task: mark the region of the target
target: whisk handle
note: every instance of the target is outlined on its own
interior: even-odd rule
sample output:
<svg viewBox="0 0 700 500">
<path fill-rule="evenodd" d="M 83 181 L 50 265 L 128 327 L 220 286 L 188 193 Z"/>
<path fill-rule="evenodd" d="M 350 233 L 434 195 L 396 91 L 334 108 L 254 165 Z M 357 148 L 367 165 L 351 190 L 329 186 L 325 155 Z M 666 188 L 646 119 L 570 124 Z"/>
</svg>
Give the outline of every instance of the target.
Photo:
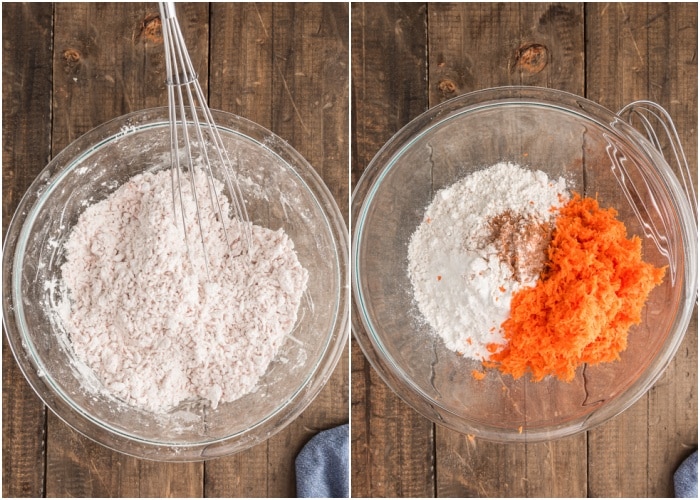
<svg viewBox="0 0 700 500">
<path fill-rule="evenodd" d="M 159 2 L 159 6 L 161 14 L 161 19 L 170 19 L 176 17 L 175 2 L 171 1 L 166 2 Z"/>
<path fill-rule="evenodd" d="M 697 199 L 691 172 L 677 130 L 671 117 L 667 110 L 655 102 L 646 100 L 640 100 L 629 103 L 616 114 L 646 136 L 654 147 L 667 162 L 680 182 L 685 195 L 693 210 L 697 227 Z M 666 149 L 661 145 L 666 142 Z M 639 125 L 638 127 L 635 122 L 635 118 Z"/>
</svg>

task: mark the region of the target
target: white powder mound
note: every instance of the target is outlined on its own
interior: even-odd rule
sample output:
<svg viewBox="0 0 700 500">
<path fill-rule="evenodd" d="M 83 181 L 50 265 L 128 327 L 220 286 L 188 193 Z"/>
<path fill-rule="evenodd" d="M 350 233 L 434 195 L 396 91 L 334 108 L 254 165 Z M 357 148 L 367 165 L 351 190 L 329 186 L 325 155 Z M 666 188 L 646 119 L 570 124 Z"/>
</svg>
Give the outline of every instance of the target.
<svg viewBox="0 0 700 500">
<path fill-rule="evenodd" d="M 210 200 L 208 178 L 199 170 L 195 178 L 209 267 L 208 280 L 188 176 L 184 179 L 183 192 L 189 239 L 189 256 L 178 209 L 174 219 L 170 170 L 136 175 L 106 199 L 85 209 L 66 243 L 66 262 L 62 268 L 62 277 L 71 307 L 64 307 L 63 320 L 76 356 L 91 368 L 109 391 L 129 404 L 154 412 L 164 412 L 184 401 L 202 398 L 216 408 L 220 401 L 230 402 L 252 391 L 296 323 L 299 305 L 308 280 L 307 271 L 299 264 L 291 239 L 281 230 L 274 231 L 251 224 L 250 259 L 245 253 L 244 225 L 236 218 L 226 218 L 226 229 L 231 246 L 227 245 L 222 225 Z M 218 181 L 216 187 L 223 213 L 229 214 L 229 204 Z"/>
<path fill-rule="evenodd" d="M 409 262 L 408 271 L 419 310 L 436 334 L 443 339 L 447 348 L 479 361 L 490 357 L 486 345 L 490 343 L 502 344 L 504 340 L 500 325 L 508 317 L 512 294 L 523 287 L 535 285 L 538 272 L 518 276 L 509 260 L 514 260 L 514 254 L 504 255 L 502 240 L 512 242 L 517 231 L 507 234 L 501 224 L 499 234 L 494 234 L 494 222 L 505 217 L 516 222 L 510 225 L 525 234 L 514 245 L 524 249 L 518 256 L 533 253 L 529 236 L 532 227 L 550 223 L 559 208 L 569 199 L 563 177 L 553 182 L 542 171 L 532 171 L 510 163 L 500 163 L 470 175 L 437 193 L 426 211 L 424 219 L 410 239 L 408 255 Z M 517 225 L 518 221 L 531 221 L 526 225 Z"/>
</svg>

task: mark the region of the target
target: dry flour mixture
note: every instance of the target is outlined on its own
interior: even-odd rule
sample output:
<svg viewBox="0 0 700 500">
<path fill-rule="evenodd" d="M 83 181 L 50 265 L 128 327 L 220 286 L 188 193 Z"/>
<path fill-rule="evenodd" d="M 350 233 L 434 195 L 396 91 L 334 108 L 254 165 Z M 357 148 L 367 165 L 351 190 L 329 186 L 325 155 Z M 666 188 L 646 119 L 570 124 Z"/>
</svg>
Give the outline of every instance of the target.
<svg viewBox="0 0 700 500">
<path fill-rule="evenodd" d="M 209 197 L 199 196 L 203 229 L 206 236 L 211 279 L 207 281 L 189 182 L 185 181 L 183 191 L 188 217 L 191 259 L 184 244 L 182 227 L 174 223 L 170 171 L 136 175 L 106 199 L 86 209 L 73 229 L 66 246 L 67 261 L 62 268 L 63 287 L 69 292 L 63 315 L 72 346 L 78 358 L 91 368 L 109 391 L 128 403 L 153 412 L 167 411 L 185 400 L 204 398 L 215 409 L 220 402 L 230 402 L 252 391 L 296 323 L 299 305 L 307 283 L 307 271 L 300 265 L 291 240 L 282 230 L 273 231 L 253 224 L 249 259 L 245 254 L 241 235 L 242 225 L 236 218 L 225 221 L 228 237 L 235 242 L 230 249 Z M 194 180 L 198 192 L 208 192 L 207 176 L 200 171 Z M 228 203 L 222 203 L 223 212 L 228 213 Z M 220 194 L 224 186 L 218 184 L 216 188 Z"/>
<path fill-rule="evenodd" d="M 435 333 L 441 337 L 448 348 L 478 361 L 490 358 L 486 344 L 504 342 L 501 325 L 508 316 L 512 294 L 523 287 L 534 285 L 545 262 L 555 213 L 569 198 L 564 178 L 552 180 L 542 171 L 532 171 L 510 163 L 500 163 L 470 175 L 437 193 L 425 213 L 424 219 L 410 239 L 408 254 L 408 271 L 418 308 Z"/>
</svg>

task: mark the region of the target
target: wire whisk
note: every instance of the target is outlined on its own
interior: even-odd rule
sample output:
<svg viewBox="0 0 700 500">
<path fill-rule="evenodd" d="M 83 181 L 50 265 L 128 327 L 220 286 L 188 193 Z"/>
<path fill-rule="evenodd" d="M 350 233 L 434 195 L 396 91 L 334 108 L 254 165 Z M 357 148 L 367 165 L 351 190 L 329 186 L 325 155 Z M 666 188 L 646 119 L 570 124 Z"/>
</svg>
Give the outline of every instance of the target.
<svg viewBox="0 0 700 500">
<path fill-rule="evenodd" d="M 222 225 L 225 241 L 230 249 L 232 244 L 225 223 L 230 216 L 222 210 L 222 202 L 217 195 L 215 171 L 220 174 L 218 181 L 224 183 L 231 198 L 232 215 L 240 220 L 244 249 L 249 249 L 251 240 L 249 220 L 244 198 L 234 169 L 208 105 L 189 55 L 176 14 L 174 2 L 159 2 L 165 53 L 171 144 L 173 211 L 176 217 L 179 211 L 188 255 L 192 258 L 188 233 L 187 215 L 183 192 L 190 191 L 195 208 L 197 225 L 202 247 L 207 278 L 210 278 L 210 260 L 207 250 L 207 236 L 202 220 L 202 206 L 203 200 L 195 187 L 195 176 L 197 171 L 201 171 L 206 175 L 211 205 Z M 187 183 L 185 176 L 189 177 L 189 188 L 183 190 L 183 185 Z"/>
</svg>

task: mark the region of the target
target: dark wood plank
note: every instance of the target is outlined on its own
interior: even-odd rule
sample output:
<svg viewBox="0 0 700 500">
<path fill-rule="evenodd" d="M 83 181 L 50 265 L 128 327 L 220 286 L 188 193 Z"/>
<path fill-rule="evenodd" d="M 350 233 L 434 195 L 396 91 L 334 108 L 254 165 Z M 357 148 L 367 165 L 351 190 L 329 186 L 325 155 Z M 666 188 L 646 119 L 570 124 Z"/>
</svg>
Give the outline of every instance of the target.
<svg viewBox="0 0 700 500">
<path fill-rule="evenodd" d="M 427 109 L 427 76 L 426 72 L 427 56 L 427 12 L 425 4 L 402 4 L 374 5 L 367 3 L 353 3 L 352 8 L 352 108 L 353 122 L 352 183 L 356 184 L 364 169 L 376 153 L 390 137 L 404 125 Z"/>
<path fill-rule="evenodd" d="M 584 43 L 583 6 L 579 4 L 495 4 L 474 3 L 444 4 L 429 4 L 429 85 L 431 106 L 466 92 L 503 85 L 534 85 L 554 88 L 580 94 L 584 92 Z M 532 444 L 498 444 L 471 438 L 438 426 L 436 433 L 437 496 L 519 496 L 523 497 L 586 496 L 586 434 L 558 441 Z"/>
<path fill-rule="evenodd" d="M 587 96 L 614 111 L 634 100 L 647 99 L 657 102 L 668 109 L 675 121 L 697 185 L 697 4 L 589 4 L 587 8 Z M 697 444 L 697 310 L 684 341 L 668 369 L 651 391 L 623 414 L 589 433 L 589 493 L 594 496 L 673 496 L 672 475 L 675 469 Z"/>
<path fill-rule="evenodd" d="M 3 118 L 2 141 L 2 229 L 4 237 L 13 214 L 23 193 L 49 160 L 51 149 L 51 59 L 53 6 L 49 4 L 34 4 L 4 3 L 2 7 L 3 36 L 2 79 Z M 45 439 L 45 407 L 26 382 L 3 335 L 2 348 L 2 446 L 3 450 L 2 491 L 4 497 L 41 497 L 44 491 Z"/>
<path fill-rule="evenodd" d="M 533 498 L 556 497 L 579 497 L 587 495 L 587 480 L 585 455 L 586 445 L 586 435 L 582 434 L 559 440 L 540 443 L 518 444 L 507 444 L 493 443 L 438 428 L 437 438 L 438 442 L 437 455 L 438 497 L 522 497 Z"/>
<path fill-rule="evenodd" d="M 209 105 L 213 108 L 227 111 L 249 119 L 269 129 L 272 125 L 272 107 L 273 47 L 272 39 L 273 7 L 272 3 L 256 4 L 249 3 L 229 5 L 214 2 L 212 6 L 211 27 L 212 47 L 216 48 L 211 52 L 210 68 L 211 76 Z"/>
<path fill-rule="evenodd" d="M 203 486 L 203 467 L 201 463 L 171 463 L 142 460 L 109 450 L 89 440 L 67 427 L 54 415 L 49 414 L 49 449 L 46 497 L 142 497 L 168 498 L 201 497 Z M 60 451 L 52 448 L 58 447 L 53 441 L 59 434 L 62 440 Z M 59 425 L 66 427 L 57 431 Z"/>
<path fill-rule="evenodd" d="M 355 184 L 365 167 L 383 144 L 406 123 L 427 109 L 428 101 L 426 73 L 427 60 L 426 41 L 426 6 L 422 4 L 385 3 L 381 4 L 352 3 L 352 98 L 353 128 L 352 179 Z M 364 358 L 357 344 L 352 342 L 352 495 L 356 497 L 429 497 L 434 495 L 434 426 L 400 400 L 384 383 Z"/>
<path fill-rule="evenodd" d="M 78 4 L 56 4 L 54 27 L 54 88 L 53 153 L 57 152 L 84 132 L 114 117 L 143 108 L 167 104 L 162 43 L 159 26 L 157 5 L 152 3 L 82 3 Z M 203 485 L 203 467 L 202 463 L 176 464 L 140 461 L 109 450 L 77 434 L 52 414 L 48 420 L 46 496 L 201 496 Z M 187 4 L 178 8 L 178 14 L 194 64 L 205 77 L 208 73 L 208 6 L 204 4 Z"/>
<path fill-rule="evenodd" d="M 369 434 L 370 422 L 369 381 L 371 367 L 354 338 L 351 343 L 351 489 L 351 496 L 359 498 L 372 496 L 371 481 Z"/>
<path fill-rule="evenodd" d="M 289 141 L 314 167 L 329 187 L 347 221 L 348 191 L 347 171 L 349 148 L 349 137 L 348 126 L 349 104 L 348 32 L 349 28 L 348 6 L 344 4 L 295 4 L 285 3 L 276 5 L 272 30 L 274 43 L 273 100 L 272 130 Z"/>
<path fill-rule="evenodd" d="M 647 492 L 649 497 L 670 497 L 674 494 L 672 474 L 686 457 L 698 448 L 697 432 L 698 416 L 698 376 L 697 372 L 698 358 L 698 321 L 696 308 L 684 340 L 671 364 L 662 377 L 649 392 L 648 419 L 649 425 L 647 479 Z"/>
<path fill-rule="evenodd" d="M 217 48 L 211 53 L 211 105 L 246 117 L 268 128 L 286 140 L 305 157 L 326 182 L 347 221 L 348 193 L 348 46 L 348 12 L 346 4 L 214 4 L 212 14 L 212 46 Z M 268 441 L 236 455 L 207 462 L 205 469 L 205 496 L 289 497 L 296 494 L 294 459 L 305 444 L 316 432 L 348 422 L 349 359 L 346 350 L 328 383 L 313 403 L 292 423 Z"/>
<path fill-rule="evenodd" d="M 583 8 L 581 4 L 558 4 L 472 3 L 466 4 L 436 3 L 429 6 L 430 84 L 430 105 L 433 106 L 449 98 L 471 91 L 503 85 L 532 85 L 564 90 L 581 95 L 584 91 L 583 64 Z"/>
</svg>

